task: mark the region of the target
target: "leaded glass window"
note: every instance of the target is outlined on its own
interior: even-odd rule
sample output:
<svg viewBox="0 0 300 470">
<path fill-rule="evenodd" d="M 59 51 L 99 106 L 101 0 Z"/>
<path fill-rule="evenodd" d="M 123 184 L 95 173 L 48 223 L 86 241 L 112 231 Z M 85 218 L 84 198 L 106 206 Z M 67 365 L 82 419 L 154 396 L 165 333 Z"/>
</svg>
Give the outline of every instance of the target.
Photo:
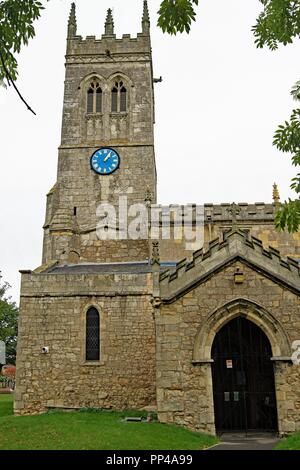
<svg viewBox="0 0 300 470">
<path fill-rule="evenodd" d="M 88 310 L 86 318 L 86 360 L 91 361 L 99 361 L 100 357 L 100 318 L 97 309 L 93 307 Z"/>
</svg>

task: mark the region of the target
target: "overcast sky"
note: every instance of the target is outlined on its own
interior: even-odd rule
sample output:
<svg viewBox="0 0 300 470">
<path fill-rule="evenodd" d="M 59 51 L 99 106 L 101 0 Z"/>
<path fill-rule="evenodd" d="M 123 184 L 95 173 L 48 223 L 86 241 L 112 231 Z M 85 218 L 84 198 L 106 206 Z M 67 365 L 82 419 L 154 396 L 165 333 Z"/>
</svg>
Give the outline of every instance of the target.
<svg viewBox="0 0 300 470">
<path fill-rule="evenodd" d="M 299 77 L 299 41 L 275 52 L 256 49 L 251 29 L 261 8 L 259 0 L 201 0 L 198 9 L 198 17 L 190 35 L 166 36 L 156 26 L 157 16 L 160 0 L 149 0 L 151 16 L 154 73 L 156 77 L 163 76 L 163 82 L 155 85 L 156 111 L 156 155 L 158 174 L 158 195 L 160 203 L 251 202 L 271 202 L 273 181 L 278 183 L 282 200 L 292 194 L 289 189 L 290 179 L 295 172 L 288 157 L 277 151 L 272 145 L 272 137 L 277 125 L 289 117 L 292 108 L 296 106 L 289 94 L 291 87 Z M 19 294 L 19 269 L 33 269 L 41 264 L 42 230 L 45 213 L 46 194 L 56 181 L 57 151 L 60 139 L 64 76 L 64 59 L 67 21 L 71 2 L 64 0 L 51 0 L 36 27 L 37 36 L 19 56 L 19 88 L 37 113 L 37 118 L 27 111 L 12 89 L 6 90 L 0 89 L 0 201 L 0 268 L 5 279 L 13 286 L 11 293 L 17 302 Z M 100 36 L 103 32 L 107 7 L 113 7 L 116 33 L 119 38 L 125 32 L 134 36 L 141 30 L 142 0 L 77 0 L 78 34 Z"/>
</svg>

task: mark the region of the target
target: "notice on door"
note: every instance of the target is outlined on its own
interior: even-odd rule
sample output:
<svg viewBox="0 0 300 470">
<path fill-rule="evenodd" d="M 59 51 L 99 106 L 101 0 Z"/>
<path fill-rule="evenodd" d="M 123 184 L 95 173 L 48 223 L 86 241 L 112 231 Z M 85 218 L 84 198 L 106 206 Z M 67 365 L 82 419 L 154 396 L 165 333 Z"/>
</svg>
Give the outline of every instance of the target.
<svg viewBox="0 0 300 470">
<path fill-rule="evenodd" d="M 226 368 L 228 369 L 232 369 L 233 367 L 233 361 L 231 359 L 227 359 L 226 362 Z"/>
</svg>

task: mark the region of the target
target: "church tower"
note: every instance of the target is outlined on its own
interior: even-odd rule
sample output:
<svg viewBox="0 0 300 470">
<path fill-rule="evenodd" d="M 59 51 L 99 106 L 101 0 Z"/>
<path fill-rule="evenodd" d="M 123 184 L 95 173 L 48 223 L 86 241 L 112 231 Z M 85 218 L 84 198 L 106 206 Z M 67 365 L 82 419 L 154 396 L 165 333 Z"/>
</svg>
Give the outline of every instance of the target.
<svg viewBox="0 0 300 470">
<path fill-rule="evenodd" d="M 137 203 L 144 203 L 146 190 L 152 195 L 152 202 L 156 203 L 156 174 L 153 131 L 154 121 L 154 97 L 149 15 L 147 1 L 143 3 L 142 30 L 135 39 L 126 34 L 120 39 L 116 38 L 112 10 L 108 10 L 102 37 L 89 36 L 84 39 L 77 34 L 76 5 L 72 4 L 68 25 L 65 87 L 63 109 L 61 144 L 59 148 L 57 182 L 47 196 L 47 206 L 44 232 L 43 265 L 56 261 L 60 263 L 131 261 L 145 261 L 148 257 L 148 242 L 144 240 L 128 240 L 118 232 L 118 222 L 115 240 L 102 240 L 97 235 L 97 225 L 100 221 L 96 211 L 100 204 L 107 203 L 114 207 L 118 218 L 120 197 L 130 205 Z"/>
</svg>

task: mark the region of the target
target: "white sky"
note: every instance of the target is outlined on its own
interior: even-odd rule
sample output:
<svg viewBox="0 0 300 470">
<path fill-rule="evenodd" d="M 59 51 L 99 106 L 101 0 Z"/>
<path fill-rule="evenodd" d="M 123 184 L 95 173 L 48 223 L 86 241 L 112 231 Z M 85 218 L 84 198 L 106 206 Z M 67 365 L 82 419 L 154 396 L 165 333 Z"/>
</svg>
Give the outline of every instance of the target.
<svg viewBox="0 0 300 470">
<path fill-rule="evenodd" d="M 259 0 L 201 0 L 198 9 L 198 21 L 193 25 L 191 34 L 172 37 L 163 34 L 156 26 L 157 16 L 160 0 L 149 0 L 152 20 L 152 40 L 155 77 L 163 76 L 163 82 L 155 85 L 156 97 L 156 154 L 158 174 L 159 203 L 250 202 L 271 201 L 273 181 L 278 183 L 282 200 L 292 194 L 289 189 L 290 179 L 296 173 L 288 157 L 277 151 L 272 145 L 272 137 L 277 125 L 289 117 L 291 110 L 296 106 L 289 94 L 291 87 L 299 77 L 299 41 L 275 52 L 256 49 L 251 29 L 261 8 Z M 36 27 L 37 36 L 19 56 L 19 88 L 37 113 L 37 118 L 27 111 L 12 89 L 0 91 L 0 269 L 5 279 L 12 285 L 11 294 L 18 302 L 19 290 L 19 269 L 33 269 L 41 264 L 42 234 L 45 212 L 46 194 L 56 180 L 57 148 L 60 143 L 60 134 L 64 79 L 64 60 L 67 22 L 71 2 L 66 0 L 51 0 Z M 107 8 L 114 7 L 115 28 L 118 37 L 128 32 L 134 36 L 141 31 L 142 0 L 77 0 L 78 34 L 100 36 L 103 32 Z"/>
</svg>

